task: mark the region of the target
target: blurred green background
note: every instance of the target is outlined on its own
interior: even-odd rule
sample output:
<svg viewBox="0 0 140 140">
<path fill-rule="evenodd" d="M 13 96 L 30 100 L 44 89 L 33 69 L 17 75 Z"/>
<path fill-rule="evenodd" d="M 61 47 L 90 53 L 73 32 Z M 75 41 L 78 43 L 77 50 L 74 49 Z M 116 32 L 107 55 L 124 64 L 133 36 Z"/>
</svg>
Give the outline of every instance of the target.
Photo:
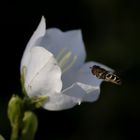
<svg viewBox="0 0 140 140">
<path fill-rule="evenodd" d="M 21 57 L 27 42 L 40 21 L 41 15 L 46 16 L 47 27 L 57 27 L 65 31 L 80 28 L 82 31 L 87 53 L 87 61 L 97 61 L 107 65 L 119 72 L 123 81 L 123 85 L 119 86 L 108 83 L 103 83 L 101 86 L 101 94 L 99 100 L 93 103 L 84 103 L 69 110 L 58 112 L 47 111 L 42 109 L 36 110 L 39 120 L 39 127 L 36 136 L 36 140 L 74 140 L 78 139 L 83 140 L 115 140 L 140 139 L 140 95 L 139 90 L 140 82 L 140 57 L 139 36 L 140 16 L 140 5 L 138 0 L 79 0 L 63 1 L 61 0 L 57 1 L 51 0 L 41 1 L 9 1 L 7 0 L 1 4 L 0 16 L 1 20 L 0 24 L 1 36 L 1 56 L 0 54 L 1 62 L 1 80 L 0 103 L 0 133 L 8 140 L 11 131 L 9 122 L 7 118 L 7 103 L 13 93 L 20 94 L 20 75 L 19 70 Z"/>
</svg>

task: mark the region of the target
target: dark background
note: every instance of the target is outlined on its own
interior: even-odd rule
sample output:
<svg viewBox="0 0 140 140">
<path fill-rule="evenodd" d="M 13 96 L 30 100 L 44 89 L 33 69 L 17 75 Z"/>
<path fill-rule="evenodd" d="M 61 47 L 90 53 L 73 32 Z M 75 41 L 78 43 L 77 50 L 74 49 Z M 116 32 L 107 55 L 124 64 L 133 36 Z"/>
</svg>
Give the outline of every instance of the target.
<svg viewBox="0 0 140 140">
<path fill-rule="evenodd" d="M 1 86 L 0 95 L 0 133 L 7 139 L 9 139 L 11 130 L 7 115 L 7 103 L 13 93 L 20 94 L 20 75 L 19 70 L 21 57 L 27 43 L 34 30 L 36 29 L 42 15 L 46 16 L 47 27 L 57 27 L 63 30 L 63 31 L 82 28 L 83 36 L 87 52 L 87 61 L 92 60 L 100 62 L 109 66 L 120 72 L 123 82 L 121 86 L 114 85 L 109 83 L 103 83 L 101 87 L 101 95 L 99 100 L 94 103 L 84 103 L 81 105 L 69 110 L 58 112 L 47 111 L 42 109 L 36 110 L 36 114 L 38 115 L 39 125 L 35 140 L 78 140 L 76 139 L 85 140 L 115 140 L 140 139 L 140 91 L 139 93 L 140 79 L 140 42 L 140 29 L 140 5 L 137 0 L 81 0 L 77 1 L 72 0 L 44 1 L 14 1 L 6 0 L 0 4 L 0 60 L 1 64 L 0 73 Z"/>
</svg>

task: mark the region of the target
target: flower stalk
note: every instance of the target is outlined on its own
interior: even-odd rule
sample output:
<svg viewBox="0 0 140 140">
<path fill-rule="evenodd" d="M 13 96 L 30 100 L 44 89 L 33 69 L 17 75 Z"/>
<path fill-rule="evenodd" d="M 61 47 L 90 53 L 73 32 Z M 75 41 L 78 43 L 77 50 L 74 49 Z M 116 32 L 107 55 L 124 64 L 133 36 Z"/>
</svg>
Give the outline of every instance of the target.
<svg viewBox="0 0 140 140">
<path fill-rule="evenodd" d="M 19 123 L 16 124 L 18 125 L 13 126 L 12 129 L 11 136 L 11 140 L 18 140 L 19 136 Z"/>
</svg>

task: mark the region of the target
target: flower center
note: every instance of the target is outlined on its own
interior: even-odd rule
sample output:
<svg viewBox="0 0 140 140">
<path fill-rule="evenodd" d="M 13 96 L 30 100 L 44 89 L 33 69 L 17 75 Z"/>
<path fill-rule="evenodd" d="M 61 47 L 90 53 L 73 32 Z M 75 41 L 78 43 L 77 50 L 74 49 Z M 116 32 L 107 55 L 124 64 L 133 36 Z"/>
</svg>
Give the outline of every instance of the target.
<svg viewBox="0 0 140 140">
<path fill-rule="evenodd" d="M 67 50 L 63 48 L 60 52 L 56 57 L 56 59 L 58 63 L 58 64 L 60 67 L 62 71 L 62 73 L 63 73 L 70 69 L 76 61 L 77 57 L 77 56 L 72 54 L 72 52 Z"/>
</svg>

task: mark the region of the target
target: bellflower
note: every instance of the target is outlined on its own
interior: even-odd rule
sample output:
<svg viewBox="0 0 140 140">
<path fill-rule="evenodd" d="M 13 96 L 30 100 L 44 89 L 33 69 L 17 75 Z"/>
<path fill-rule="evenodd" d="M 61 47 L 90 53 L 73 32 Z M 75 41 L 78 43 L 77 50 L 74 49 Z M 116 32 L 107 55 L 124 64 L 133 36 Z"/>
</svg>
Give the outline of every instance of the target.
<svg viewBox="0 0 140 140">
<path fill-rule="evenodd" d="M 43 105 L 43 108 L 50 110 L 62 110 L 71 108 L 78 104 L 82 102 L 93 102 L 97 100 L 99 96 L 100 92 L 100 85 L 102 81 L 93 76 L 89 67 L 96 65 L 102 66 L 103 68 L 110 69 L 105 66 L 96 62 L 89 62 L 85 63 L 86 54 L 82 37 L 81 30 L 75 30 L 64 32 L 56 28 L 51 28 L 46 30 L 45 20 L 43 16 L 40 23 L 31 38 L 27 45 L 22 58 L 21 65 L 21 75 L 24 70 L 24 81 L 25 79 L 24 87 L 28 96 L 31 97 L 37 97 L 46 96 L 48 97 L 46 101 Z"/>
</svg>

